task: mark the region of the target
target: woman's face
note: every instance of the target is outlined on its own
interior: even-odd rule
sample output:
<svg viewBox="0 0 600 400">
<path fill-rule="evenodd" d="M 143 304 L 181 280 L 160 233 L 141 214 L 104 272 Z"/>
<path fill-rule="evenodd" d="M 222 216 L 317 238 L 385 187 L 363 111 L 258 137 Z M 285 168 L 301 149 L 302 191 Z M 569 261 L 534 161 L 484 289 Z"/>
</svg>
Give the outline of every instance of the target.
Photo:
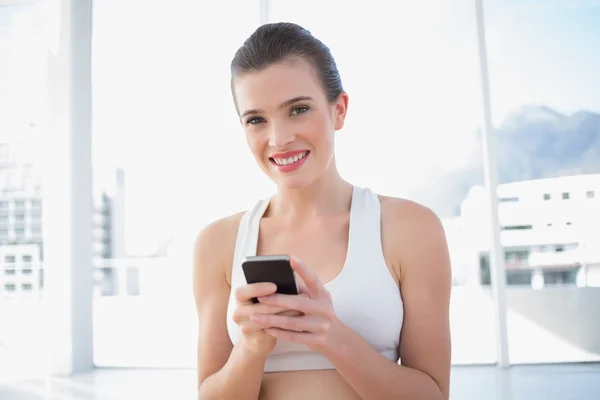
<svg viewBox="0 0 600 400">
<path fill-rule="evenodd" d="M 244 74 L 234 79 L 234 90 L 239 115 L 246 134 L 248 144 L 259 166 L 278 186 L 293 189 L 299 189 L 310 184 L 322 176 L 331 164 L 334 156 L 334 133 L 343 127 L 349 97 L 344 93 L 334 105 L 328 102 L 324 91 L 312 66 L 302 59 L 295 59 L 274 64 L 261 71 Z"/>
</svg>

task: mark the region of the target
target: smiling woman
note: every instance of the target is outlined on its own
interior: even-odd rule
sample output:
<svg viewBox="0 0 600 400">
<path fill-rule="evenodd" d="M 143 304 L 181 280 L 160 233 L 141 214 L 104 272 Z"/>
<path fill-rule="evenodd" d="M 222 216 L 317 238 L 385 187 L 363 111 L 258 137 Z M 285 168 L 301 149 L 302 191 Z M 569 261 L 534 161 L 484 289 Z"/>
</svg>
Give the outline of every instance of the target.
<svg viewBox="0 0 600 400">
<path fill-rule="evenodd" d="M 195 248 L 194 289 L 199 320 L 198 363 L 199 396 L 203 399 L 386 399 L 390 398 L 447 399 L 449 395 L 450 353 L 449 315 L 450 269 L 446 240 L 439 219 L 431 210 L 408 200 L 384 196 L 345 181 L 336 168 L 334 145 L 337 132 L 344 127 L 349 101 L 330 50 L 307 30 L 292 23 L 279 23 L 260 26 L 238 50 L 231 64 L 231 87 L 238 115 L 257 166 L 278 186 L 274 196 L 259 201 L 250 210 L 213 222 L 198 235 Z M 246 256 L 289 254 L 299 283 L 300 295 L 277 294 L 275 285 L 265 282 L 246 284 L 241 265 Z"/>
</svg>

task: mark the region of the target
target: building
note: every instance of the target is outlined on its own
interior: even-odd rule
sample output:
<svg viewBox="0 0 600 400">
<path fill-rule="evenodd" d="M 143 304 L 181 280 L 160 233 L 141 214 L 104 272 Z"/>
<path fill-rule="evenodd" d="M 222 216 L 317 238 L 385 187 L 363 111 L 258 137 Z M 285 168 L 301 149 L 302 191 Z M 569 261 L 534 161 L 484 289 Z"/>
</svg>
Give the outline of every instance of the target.
<svg viewBox="0 0 600 400">
<path fill-rule="evenodd" d="M 42 247 L 42 198 L 41 177 L 35 170 L 31 159 L 27 157 L 27 142 L 0 143 L 0 298 L 4 298 L 19 295 L 37 295 L 43 283 L 43 275 L 40 266 L 43 258 Z"/>
<path fill-rule="evenodd" d="M 124 190 L 125 184 L 124 171 L 118 168 L 115 175 L 95 185 L 93 194 L 94 202 L 93 231 L 93 238 L 94 242 L 93 249 L 93 256 L 95 260 L 114 258 L 121 258 L 125 256 L 125 246 L 124 209 L 125 197 Z"/>
<path fill-rule="evenodd" d="M 39 296 L 44 283 L 42 226 L 43 220 L 43 200 L 41 175 L 34 165 L 36 155 L 31 141 L 24 140 L 0 143 L 0 299 L 16 297 Z M 93 197 L 95 210 L 93 225 L 93 234 L 94 264 L 99 260 L 124 255 L 124 228 L 123 224 L 124 178 L 122 169 L 118 171 L 112 188 L 98 187 Z"/>
<path fill-rule="evenodd" d="M 497 190 L 499 201 L 499 221 L 501 229 L 501 243 L 504 247 L 508 285 L 529 285 L 535 288 L 556 284 L 570 284 L 587 285 L 590 279 L 597 280 L 600 273 L 600 255 L 597 250 L 600 236 L 600 174 L 589 174 L 518 182 L 499 185 Z M 490 228 L 486 210 L 485 192 L 482 187 L 473 187 L 461 207 L 461 217 L 466 240 L 479 258 L 479 281 L 483 284 L 490 284 L 488 255 L 490 246 L 488 233 Z"/>
<path fill-rule="evenodd" d="M 137 281 L 137 276 L 132 277 L 133 272 L 112 260 L 121 260 L 126 257 L 125 242 L 125 228 L 124 224 L 125 214 L 124 208 L 125 200 L 125 179 L 123 170 L 117 169 L 116 176 L 110 176 L 94 186 L 94 203 L 95 207 L 93 219 L 93 254 L 95 289 L 96 294 L 102 296 L 120 294 L 124 292 L 123 287 L 127 281 L 133 286 Z"/>
</svg>

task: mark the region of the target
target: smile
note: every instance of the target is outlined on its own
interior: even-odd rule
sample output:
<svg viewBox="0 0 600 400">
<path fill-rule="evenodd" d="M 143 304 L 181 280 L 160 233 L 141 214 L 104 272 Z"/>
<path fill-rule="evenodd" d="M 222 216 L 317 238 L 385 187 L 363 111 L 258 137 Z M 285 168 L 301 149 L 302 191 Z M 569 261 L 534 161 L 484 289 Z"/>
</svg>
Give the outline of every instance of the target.
<svg viewBox="0 0 600 400">
<path fill-rule="evenodd" d="M 305 152 L 297 154 L 291 157 L 285 158 L 270 158 L 271 162 L 279 166 L 285 166 L 297 163 L 306 157 L 309 153 L 309 151 L 305 151 Z"/>
</svg>

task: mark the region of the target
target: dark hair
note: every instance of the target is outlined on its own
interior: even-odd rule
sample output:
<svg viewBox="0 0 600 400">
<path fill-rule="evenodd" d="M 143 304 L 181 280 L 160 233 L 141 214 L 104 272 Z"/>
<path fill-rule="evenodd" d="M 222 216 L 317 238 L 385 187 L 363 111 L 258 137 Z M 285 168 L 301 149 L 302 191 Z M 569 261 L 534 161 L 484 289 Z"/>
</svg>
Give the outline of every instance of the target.
<svg viewBox="0 0 600 400">
<path fill-rule="evenodd" d="M 329 48 L 319 40 L 312 35 L 310 31 L 294 23 L 280 22 L 262 25 L 251 35 L 237 51 L 231 63 L 231 85 L 233 94 L 233 80 L 236 76 L 244 73 L 263 70 L 273 64 L 287 59 L 301 58 L 309 62 L 316 71 L 329 103 L 335 102 L 343 91 L 341 78 L 334 59 Z"/>
</svg>

